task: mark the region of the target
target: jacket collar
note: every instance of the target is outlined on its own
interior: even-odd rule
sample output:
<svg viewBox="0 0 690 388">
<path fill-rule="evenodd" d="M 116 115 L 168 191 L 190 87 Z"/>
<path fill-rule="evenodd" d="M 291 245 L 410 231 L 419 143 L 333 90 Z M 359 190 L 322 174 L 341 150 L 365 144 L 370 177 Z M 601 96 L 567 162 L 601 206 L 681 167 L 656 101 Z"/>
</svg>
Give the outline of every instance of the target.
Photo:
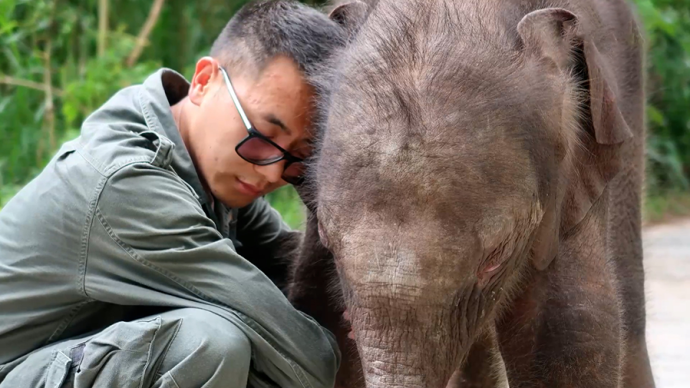
<svg viewBox="0 0 690 388">
<path fill-rule="evenodd" d="M 177 174 L 193 188 L 199 198 L 202 206 L 206 206 L 209 213 L 214 215 L 219 222 L 219 229 L 226 235 L 227 222 L 230 210 L 221 202 L 212 197 L 204 190 L 190 155 L 183 141 L 176 123 L 173 117 L 171 107 L 180 101 L 188 95 L 190 84 L 180 73 L 168 68 L 161 68 L 146 79 L 142 85 L 141 104 L 146 104 L 155 117 L 153 121 L 159 124 L 154 128 L 149 128 L 168 138 L 173 144 L 173 150 L 172 165 Z"/>
<path fill-rule="evenodd" d="M 183 141 L 176 123 L 173 117 L 171 107 L 187 96 L 190 84 L 182 75 L 175 71 L 167 68 L 162 68 L 150 76 L 144 81 L 141 95 L 141 104 L 145 104 L 154 115 L 153 121 L 159 125 L 151 129 L 168 138 L 173 144 L 173 154 L 172 165 L 178 175 L 192 187 L 200 199 L 201 203 L 211 203 L 210 199 L 203 187 L 189 153 Z"/>
</svg>

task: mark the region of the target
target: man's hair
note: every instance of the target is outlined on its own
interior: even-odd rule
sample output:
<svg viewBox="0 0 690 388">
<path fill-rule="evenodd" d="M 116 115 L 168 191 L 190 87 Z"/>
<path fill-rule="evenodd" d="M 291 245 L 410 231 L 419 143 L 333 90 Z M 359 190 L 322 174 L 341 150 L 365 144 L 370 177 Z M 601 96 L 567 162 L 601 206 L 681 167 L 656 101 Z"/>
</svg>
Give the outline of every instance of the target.
<svg viewBox="0 0 690 388">
<path fill-rule="evenodd" d="M 248 70 L 260 73 L 272 58 L 281 54 L 293 59 L 307 80 L 317 73 L 320 66 L 333 50 L 344 42 L 344 32 L 340 26 L 318 10 L 293 0 L 262 0 L 251 2 L 242 7 L 231 19 L 214 42 L 210 54 L 219 60 L 222 64 L 240 72 Z"/>
</svg>

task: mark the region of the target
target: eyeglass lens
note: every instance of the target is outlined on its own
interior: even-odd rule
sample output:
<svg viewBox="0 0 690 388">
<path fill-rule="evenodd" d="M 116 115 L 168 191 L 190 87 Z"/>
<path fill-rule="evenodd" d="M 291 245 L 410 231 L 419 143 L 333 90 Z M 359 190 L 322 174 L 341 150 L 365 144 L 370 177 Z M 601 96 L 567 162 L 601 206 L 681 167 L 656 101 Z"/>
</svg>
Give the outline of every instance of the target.
<svg viewBox="0 0 690 388">
<path fill-rule="evenodd" d="M 268 165 L 277 162 L 283 158 L 283 153 L 270 143 L 259 137 L 249 137 L 238 147 L 237 151 L 245 160 L 258 165 Z M 294 162 L 288 164 L 282 175 L 282 179 L 289 183 L 294 183 L 302 177 L 305 167 L 303 162 Z"/>
<path fill-rule="evenodd" d="M 283 153 L 272 145 L 261 138 L 257 137 L 250 137 L 239 146 L 238 150 L 244 158 L 253 163 L 260 164 L 270 164 L 283 157 Z"/>
<path fill-rule="evenodd" d="M 303 175 L 305 171 L 305 166 L 303 162 L 296 162 L 290 164 L 284 171 L 283 178 L 286 182 L 293 183 L 294 180 L 300 179 Z"/>
</svg>

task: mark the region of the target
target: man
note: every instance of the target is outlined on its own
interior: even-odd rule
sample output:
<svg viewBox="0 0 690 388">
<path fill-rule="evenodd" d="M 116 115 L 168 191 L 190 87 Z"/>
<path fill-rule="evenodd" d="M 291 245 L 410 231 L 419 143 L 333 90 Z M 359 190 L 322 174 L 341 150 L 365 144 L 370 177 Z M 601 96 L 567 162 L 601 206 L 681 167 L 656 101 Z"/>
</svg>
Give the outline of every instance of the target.
<svg viewBox="0 0 690 388">
<path fill-rule="evenodd" d="M 332 335 L 309 317 L 295 310 L 267 276 L 238 252 L 269 253 L 291 232 L 261 196 L 289 182 L 299 182 L 309 149 L 313 88 L 309 81 L 317 66 L 341 40 L 339 27 L 318 11 L 290 1 L 262 1 L 245 6 L 229 23 L 212 47 L 211 55 L 199 60 L 190 83 L 173 71 L 162 68 L 140 85 L 122 89 L 84 122 L 79 138 L 64 144 L 46 168 L 0 211 L 0 388 L 117 387 L 332 387 L 341 355 Z"/>
</svg>

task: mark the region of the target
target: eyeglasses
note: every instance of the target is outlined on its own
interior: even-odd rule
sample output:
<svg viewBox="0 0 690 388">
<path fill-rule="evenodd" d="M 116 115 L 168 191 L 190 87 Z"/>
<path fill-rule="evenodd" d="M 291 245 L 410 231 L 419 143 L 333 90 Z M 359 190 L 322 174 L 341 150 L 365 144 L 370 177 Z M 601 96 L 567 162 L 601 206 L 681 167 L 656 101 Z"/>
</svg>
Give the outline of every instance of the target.
<svg viewBox="0 0 690 388">
<path fill-rule="evenodd" d="M 288 183 L 295 185 L 302 184 L 305 167 L 303 159 L 294 156 L 272 141 L 259 132 L 249 121 L 239 101 L 229 77 L 223 66 L 219 66 L 229 92 L 236 108 L 248 132 L 248 136 L 243 139 L 235 148 L 238 155 L 248 162 L 254 164 L 263 166 L 273 164 L 286 159 L 286 163 L 281 178 Z"/>
</svg>

